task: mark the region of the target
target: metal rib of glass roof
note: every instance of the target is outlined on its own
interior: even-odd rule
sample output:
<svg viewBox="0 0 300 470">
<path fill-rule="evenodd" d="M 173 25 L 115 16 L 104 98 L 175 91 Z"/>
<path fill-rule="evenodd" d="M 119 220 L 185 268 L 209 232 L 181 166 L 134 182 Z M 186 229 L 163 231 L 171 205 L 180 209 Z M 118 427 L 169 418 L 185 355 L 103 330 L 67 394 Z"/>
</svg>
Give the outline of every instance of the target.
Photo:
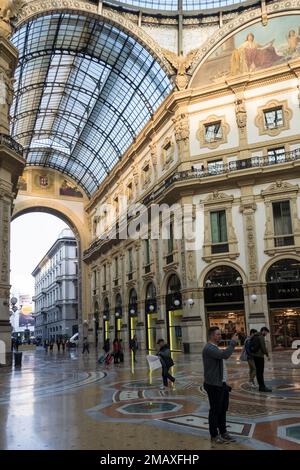
<svg viewBox="0 0 300 470">
<path fill-rule="evenodd" d="M 180 8 L 180 0 L 117 0 L 110 3 L 116 3 L 135 7 L 145 9 L 170 11 L 178 11 Z M 182 0 L 182 11 L 194 11 L 206 9 L 213 9 L 220 8 L 237 4 L 243 3 L 247 0 Z"/>
<path fill-rule="evenodd" d="M 82 186 L 88 195 L 92 194 L 129 146 L 163 100 L 172 90 L 171 82 L 157 60 L 135 39 L 112 25 L 93 18 L 66 13 L 53 13 L 33 20 L 23 26 L 14 34 L 12 41 L 19 51 L 19 62 L 15 77 L 15 95 L 11 110 L 12 120 L 12 135 L 25 148 L 28 165 L 39 165 L 56 169 L 70 176 Z"/>
</svg>

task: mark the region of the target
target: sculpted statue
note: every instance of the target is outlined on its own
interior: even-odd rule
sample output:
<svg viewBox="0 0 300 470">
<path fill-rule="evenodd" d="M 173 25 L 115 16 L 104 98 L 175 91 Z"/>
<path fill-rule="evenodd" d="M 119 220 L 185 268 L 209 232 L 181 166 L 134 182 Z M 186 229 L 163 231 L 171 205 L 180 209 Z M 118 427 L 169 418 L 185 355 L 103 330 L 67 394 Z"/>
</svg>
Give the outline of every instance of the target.
<svg viewBox="0 0 300 470">
<path fill-rule="evenodd" d="M 190 68 L 199 49 L 194 49 L 189 52 L 186 56 L 178 55 L 171 51 L 167 49 L 163 49 L 163 52 L 166 58 L 177 71 L 176 84 L 179 90 L 185 89 L 188 84 L 187 70 Z"/>
<path fill-rule="evenodd" d="M 236 106 L 236 117 L 237 123 L 239 128 L 243 128 L 246 127 L 247 121 L 247 114 L 244 102 L 242 99 L 238 99 L 235 104 Z"/>
<path fill-rule="evenodd" d="M 12 20 L 17 17 L 20 11 L 25 4 L 25 0 L 0 0 L 0 33 L 6 37 L 10 36 L 12 32 Z"/>
</svg>

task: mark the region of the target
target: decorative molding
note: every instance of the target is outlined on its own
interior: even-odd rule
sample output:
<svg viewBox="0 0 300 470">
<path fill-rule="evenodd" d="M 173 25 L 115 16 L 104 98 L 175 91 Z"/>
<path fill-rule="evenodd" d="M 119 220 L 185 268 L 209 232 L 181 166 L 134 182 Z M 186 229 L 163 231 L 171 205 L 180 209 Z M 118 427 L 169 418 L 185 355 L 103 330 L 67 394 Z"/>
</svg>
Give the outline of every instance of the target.
<svg viewBox="0 0 300 470">
<path fill-rule="evenodd" d="M 199 127 L 196 136 L 200 143 L 200 146 L 204 148 L 215 149 L 221 145 L 227 143 L 227 137 L 230 130 L 230 127 L 228 123 L 226 123 L 226 116 L 209 115 L 206 119 L 199 122 Z M 206 126 L 216 123 L 216 122 L 220 122 L 221 124 L 222 135 L 220 139 L 214 140 L 208 142 L 206 139 L 205 132 Z"/>
<path fill-rule="evenodd" d="M 266 217 L 264 239 L 265 248 L 264 252 L 270 256 L 274 256 L 276 253 L 287 252 L 300 252 L 300 221 L 298 217 L 297 199 L 299 191 L 299 185 L 294 185 L 286 181 L 278 180 L 273 183 L 266 189 L 260 192 L 265 201 L 265 205 Z M 274 231 L 273 210 L 272 203 L 281 201 L 284 200 L 290 200 L 290 208 L 293 233 L 294 241 L 294 245 L 288 246 L 276 247 L 274 241 L 275 234 Z"/>
<path fill-rule="evenodd" d="M 164 170 L 168 169 L 171 164 L 173 163 L 174 159 L 175 150 L 175 146 L 171 136 L 167 136 L 169 137 L 166 137 L 163 143 L 161 153 L 161 161 L 162 169 Z"/>
<path fill-rule="evenodd" d="M 288 104 L 287 100 L 279 101 L 274 99 L 269 101 L 264 105 L 257 108 L 257 114 L 255 118 L 255 124 L 259 130 L 259 135 L 268 135 L 272 137 L 279 135 L 282 131 L 290 129 L 290 121 L 293 115 L 292 110 L 288 108 Z M 269 129 L 265 127 L 265 123 L 264 114 L 266 111 L 270 111 L 275 108 L 278 108 L 281 107 L 283 112 L 283 124 L 278 127 Z"/>
<path fill-rule="evenodd" d="M 240 211 L 243 215 L 244 226 L 245 234 L 245 245 L 247 256 L 249 275 L 249 280 L 253 282 L 257 280 L 258 276 L 258 269 L 257 249 L 256 238 L 255 217 L 255 213 L 257 206 L 254 200 L 247 200 L 243 201 L 240 207 Z"/>
<path fill-rule="evenodd" d="M 232 210 L 232 205 L 234 200 L 234 196 L 224 193 L 220 193 L 217 189 L 203 201 L 204 207 L 204 233 L 203 254 L 203 258 L 206 262 L 210 262 L 216 259 L 235 259 L 239 256 L 238 249 L 238 242 L 233 225 Z M 227 243 L 229 248 L 228 252 L 213 254 L 212 251 L 211 225 L 210 220 L 210 212 L 218 210 L 226 210 L 227 236 Z"/>
</svg>

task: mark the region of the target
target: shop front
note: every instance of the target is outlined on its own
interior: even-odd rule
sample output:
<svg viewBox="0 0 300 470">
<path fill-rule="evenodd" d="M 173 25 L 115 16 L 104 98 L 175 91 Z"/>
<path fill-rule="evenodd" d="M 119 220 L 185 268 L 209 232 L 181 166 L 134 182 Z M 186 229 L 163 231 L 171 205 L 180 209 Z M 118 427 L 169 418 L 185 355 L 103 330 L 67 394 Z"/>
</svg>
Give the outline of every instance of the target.
<svg viewBox="0 0 300 470">
<path fill-rule="evenodd" d="M 132 288 L 129 293 L 128 317 L 129 319 L 129 342 L 137 333 L 138 315 L 137 298 L 137 294 L 136 289 Z"/>
<path fill-rule="evenodd" d="M 116 295 L 115 304 L 115 339 L 116 337 L 119 341 L 121 338 L 122 316 L 122 298 L 120 294 L 118 294 Z"/>
<path fill-rule="evenodd" d="M 156 332 L 156 323 L 158 319 L 157 307 L 156 294 L 156 290 L 155 286 L 152 282 L 148 284 L 146 291 L 145 309 L 146 339 L 146 345 L 148 351 L 156 351 L 156 344 L 158 339 Z"/>
<path fill-rule="evenodd" d="M 293 259 L 285 259 L 277 262 L 272 265 L 267 272 L 266 278 L 267 284 L 267 293 L 271 331 L 272 348 L 290 348 L 294 340 L 300 340 L 300 262 Z"/>
<path fill-rule="evenodd" d="M 244 294 L 241 276 L 239 272 L 232 268 L 227 266 L 218 266 L 209 272 L 206 277 L 204 283 L 204 296 L 207 328 L 216 326 L 221 330 L 222 338 L 221 346 L 227 346 L 232 336 L 235 332 L 239 332 L 239 341 L 241 346 L 246 338 L 246 326 L 244 304 Z"/>
<path fill-rule="evenodd" d="M 171 351 L 177 352 L 182 352 L 182 319 L 183 315 L 182 304 L 181 283 L 177 275 L 173 274 L 169 278 L 167 286 L 166 305 L 166 309 L 167 317 L 166 319 L 168 336 L 167 340 L 170 347 Z"/>
<path fill-rule="evenodd" d="M 103 319 L 103 342 L 105 342 L 105 340 L 109 339 L 109 319 L 110 307 L 108 298 L 106 297 L 104 300 Z"/>
</svg>

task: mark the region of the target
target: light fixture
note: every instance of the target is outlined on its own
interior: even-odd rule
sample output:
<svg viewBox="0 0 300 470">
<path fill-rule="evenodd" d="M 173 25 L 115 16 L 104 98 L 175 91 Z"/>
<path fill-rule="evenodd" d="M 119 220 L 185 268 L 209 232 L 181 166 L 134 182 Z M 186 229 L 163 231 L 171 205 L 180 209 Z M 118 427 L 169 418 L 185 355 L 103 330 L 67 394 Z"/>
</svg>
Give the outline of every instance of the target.
<svg viewBox="0 0 300 470">
<path fill-rule="evenodd" d="M 149 305 L 149 309 L 152 313 L 153 312 L 155 307 L 153 306 L 155 305 Z"/>
<path fill-rule="evenodd" d="M 239 275 L 236 279 L 237 282 L 240 283 L 241 283 L 242 279 Z"/>
<path fill-rule="evenodd" d="M 103 317 L 104 320 L 107 320 L 107 315 L 104 314 Z"/>
<path fill-rule="evenodd" d="M 213 283 L 212 282 L 210 279 L 207 279 L 206 282 L 206 286 L 210 287 L 209 286 Z"/>
<path fill-rule="evenodd" d="M 135 310 L 134 309 L 130 309 L 130 314 L 133 315 L 135 314 Z"/>
<path fill-rule="evenodd" d="M 194 300 L 191 298 L 190 297 L 187 301 L 189 306 L 192 307 L 194 304 Z"/>
<path fill-rule="evenodd" d="M 177 299 L 175 300 L 174 301 L 174 306 L 178 307 L 180 305 L 180 301 Z"/>
<path fill-rule="evenodd" d="M 120 316 L 119 312 L 117 312 L 115 313 L 116 317 L 119 317 Z"/>
<path fill-rule="evenodd" d="M 256 294 L 252 294 L 251 297 L 252 301 L 255 303 L 257 300 L 257 295 Z"/>
</svg>

